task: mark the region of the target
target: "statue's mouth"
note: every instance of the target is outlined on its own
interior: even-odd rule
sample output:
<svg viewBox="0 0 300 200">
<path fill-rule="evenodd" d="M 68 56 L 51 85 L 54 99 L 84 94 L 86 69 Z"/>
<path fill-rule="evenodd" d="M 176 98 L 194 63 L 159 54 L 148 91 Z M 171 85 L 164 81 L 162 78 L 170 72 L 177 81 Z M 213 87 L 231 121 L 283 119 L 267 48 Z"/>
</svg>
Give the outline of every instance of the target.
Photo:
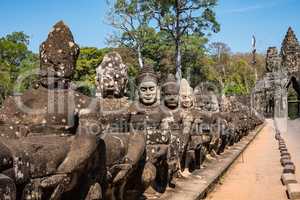
<svg viewBox="0 0 300 200">
<path fill-rule="evenodd" d="M 116 89 L 113 87 L 107 87 L 106 90 L 109 91 L 114 91 Z"/>
<path fill-rule="evenodd" d="M 105 93 L 107 97 L 114 97 L 115 93 L 113 92 L 116 92 L 112 89 L 108 89 L 110 90 L 106 90 Z"/>
<path fill-rule="evenodd" d="M 170 106 L 177 106 L 177 102 L 175 101 L 170 102 L 166 103 Z"/>
</svg>

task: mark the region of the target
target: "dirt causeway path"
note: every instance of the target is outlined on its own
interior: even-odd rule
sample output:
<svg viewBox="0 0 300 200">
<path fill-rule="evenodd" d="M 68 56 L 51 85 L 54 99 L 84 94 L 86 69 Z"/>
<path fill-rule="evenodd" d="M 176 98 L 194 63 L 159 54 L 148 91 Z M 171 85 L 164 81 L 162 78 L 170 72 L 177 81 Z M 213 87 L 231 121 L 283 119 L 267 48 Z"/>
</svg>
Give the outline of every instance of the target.
<svg viewBox="0 0 300 200">
<path fill-rule="evenodd" d="M 220 184 L 218 184 L 214 190 L 206 199 L 213 200 L 282 200 L 286 200 L 285 188 L 282 185 L 280 180 L 282 169 L 280 162 L 280 155 L 277 142 L 274 137 L 274 126 L 272 120 L 268 120 L 267 124 L 245 151 L 235 162 L 233 165 L 221 180 Z"/>
</svg>

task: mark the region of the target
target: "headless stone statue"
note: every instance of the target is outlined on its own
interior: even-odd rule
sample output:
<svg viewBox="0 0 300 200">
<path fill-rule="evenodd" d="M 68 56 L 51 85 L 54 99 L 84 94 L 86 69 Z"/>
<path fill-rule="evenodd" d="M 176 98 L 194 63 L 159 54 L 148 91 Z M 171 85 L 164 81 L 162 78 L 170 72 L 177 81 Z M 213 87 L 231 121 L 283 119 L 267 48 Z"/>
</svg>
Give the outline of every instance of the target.
<svg viewBox="0 0 300 200">
<path fill-rule="evenodd" d="M 102 140 L 97 140 L 95 135 L 91 134 L 84 134 L 82 130 L 87 129 L 79 118 L 79 113 L 84 109 L 97 106 L 93 100 L 81 94 L 69 89 L 70 79 L 74 72 L 75 66 L 79 53 L 79 47 L 75 43 L 71 31 L 62 21 L 57 23 L 49 34 L 47 39 L 40 47 L 40 67 L 39 80 L 33 89 L 28 90 L 19 96 L 9 97 L 6 99 L 0 112 L 1 130 L 2 134 L 0 140 L 1 145 L 6 147 L 4 152 L 1 147 L 1 151 L 0 156 L 7 161 L 0 164 L 0 168 L 3 174 L 12 179 L 16 183 L 18 196 L 24 199 L 55 199 L 59 198 L 68 199 L 86 199 L 90 195 L 94 195 L 95 199 L 101 199 L 102 194 L 101 187 L 102 181 L 105 176 L 104 147 Z"/>
</svg>

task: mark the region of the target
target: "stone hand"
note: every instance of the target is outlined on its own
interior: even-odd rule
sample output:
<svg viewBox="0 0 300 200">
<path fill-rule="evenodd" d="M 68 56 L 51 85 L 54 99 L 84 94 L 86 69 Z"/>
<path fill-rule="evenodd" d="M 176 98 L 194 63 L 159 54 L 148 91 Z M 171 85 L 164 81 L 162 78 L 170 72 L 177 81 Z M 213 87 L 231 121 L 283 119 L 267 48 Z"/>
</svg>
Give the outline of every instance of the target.
<svg viewBox="0 0 300 200">
<path fill-rule="evenodd" d="M 71 178 L 66 174 L 57 174 L 59 175 L 55 175 L 45 178 L 44 178 L 41 180 L 41 184 L 40 184 L 42 188 L 46 188 L 55 187 L 60 184 L 62 183 L 66 184 L 70 184 L 71 180 Z"/>
<path fill-rule="evenodd" d="M 132 165 L 130 164 L 118 164 L 120 165 L 116 165 L 113 167 L 115 171 L 117 168 L 119 171 L 116 175 L 114 179 L 113 178 L 113 183 L 111 184 L 115 185 L 118 184 L 128 177 L 128 176 L 132 169 Z"/>
</svg>

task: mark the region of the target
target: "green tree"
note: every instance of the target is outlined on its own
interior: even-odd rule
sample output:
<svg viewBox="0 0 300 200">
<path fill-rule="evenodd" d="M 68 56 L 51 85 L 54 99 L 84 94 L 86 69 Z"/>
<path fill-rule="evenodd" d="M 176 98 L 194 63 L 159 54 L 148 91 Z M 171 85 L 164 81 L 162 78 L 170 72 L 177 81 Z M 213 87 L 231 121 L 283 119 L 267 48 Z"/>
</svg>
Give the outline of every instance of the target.
<svg viewBox="0 0 300 200">
<path fill-rule="evenodd" d="M 95 91 L 95 87 L 96 69 L 97 67 L 101 62 L 104 56 L 108 51 L 109 53 L 109 49 L 98 49 L 94 47 L 83 47 L 82 49 L 81 47 L 79 58 L 78 58 L 75 71 L 74 76 L 72 80 L 75 84 L 80 92 L 82 92 L 87 95 L 92 95 Z"/>
<path fill-rule="evenodd" d="M 226 77 L 225 82 L 224 90 L 225 94 L 230 95 L 236 94 L 239 95 L 246 95 L 250 94 L 251 90 L 254 87 L 255 83 L 255 75 L 254 70 L 251 65 L 248 64 L 245 60 L 241 59 L 232 59 L 229 67 L 229 71 Z"/>
<path fill-rule="evenodd" d="M 149 27 L 150 18 L 150 14 L 151 14 L 149 9 L 143 1 L 139 0 L 116 0 L 112 1 L 108 1 L 112 4 L 109 15 L 108 14 L 110 24 L 119 31 L 111 36 L 108 40 L 109 43 L 114 45 L 126 47 L 131 49 L 136 52 L 140 68 L 142 68 L 144 64 L 144 60 L 142 52 L 145 46 L 145 42 L 152 34 L 154 29 Z"/>
<path fill-rule="evenodd" d="M 74 76 L 71 81 L 77 86 L 77 90 L 89 96 L 93 96 L 95 93 L 96 69 L 100 64 L 106 54 L 112 51 L 116 51 L 120 54 L 122 58 L 124 63 L 128 66 L 128 75 L 131 77 L 135 77 L 138 71 L 139 66 L 136 58 L 132 50 L 127 48 L 106 48 L 100 49 L 93 47 L 81 47 L 79 58 L 78 58 Z"/>
<path fill-rule="evenodd" d="M 34 68 L 38 67 L 38 57 L 28 49 L 29 40 L 29 36 L 28 36 L 23 32 L 14 32 L 12 33 L 0 38 L 0 77 L 1 75 L 0 82 L 0 95 L 3 100 L 7 95 L 11 95 L 15 86 L 21 90 L 24 90 L 31 86 L 28 84 L 35 79 L 34 76 L 31 76 L 31 81 L 27 79 L 18 85 L 15 84 L 18 77 L 22 74 L 24 75 L 25 71 L 31 70 Z"/>
<path fill-rule="evenodd" d="M 210 31 L 217 32 L 220 30 L 220 26 L 217 21 L 213 9 L 217 4 L 217 0 L 205 0 L 207 1 L 199 0 L 147 0 L 148 6 L 153 12 L 152 16 L 156 21 L 161 31 L 165 31 L 169 36 L 172 40 L 175 46 L 176 77 L 180 81 L 182 74 L 182 45 L 184 45 L 183 37 L 190 35 L 197 35 L 201 36 L 205 35 L 205 33 Z"/>
<path fill-rule="evenodd" d="M 214 66 L 216 75 L 216 78 L 222 88 L 224 88 L 227 74 L 227 69 L 230 64 L 230 56 L 231 52 L 230 48 L 227 44 L 220 42 L 214 42 L 210 44 L 209 47 L 210 54 L 214 62 Z"/>
<path fill-rule="evenodd" d="M 16 91 L 13 92 L 22 92 L 28 89 L 28 88 L 32 88 L 38 79 L 39 60 L 39 56 L 36 54 L 32 53 L 28 53 L 28 55 L 24 58 L 20 64 L 18 72 L 18 76 L 17 83 L 14 88 L 18 90 Z"/>
</svg>

